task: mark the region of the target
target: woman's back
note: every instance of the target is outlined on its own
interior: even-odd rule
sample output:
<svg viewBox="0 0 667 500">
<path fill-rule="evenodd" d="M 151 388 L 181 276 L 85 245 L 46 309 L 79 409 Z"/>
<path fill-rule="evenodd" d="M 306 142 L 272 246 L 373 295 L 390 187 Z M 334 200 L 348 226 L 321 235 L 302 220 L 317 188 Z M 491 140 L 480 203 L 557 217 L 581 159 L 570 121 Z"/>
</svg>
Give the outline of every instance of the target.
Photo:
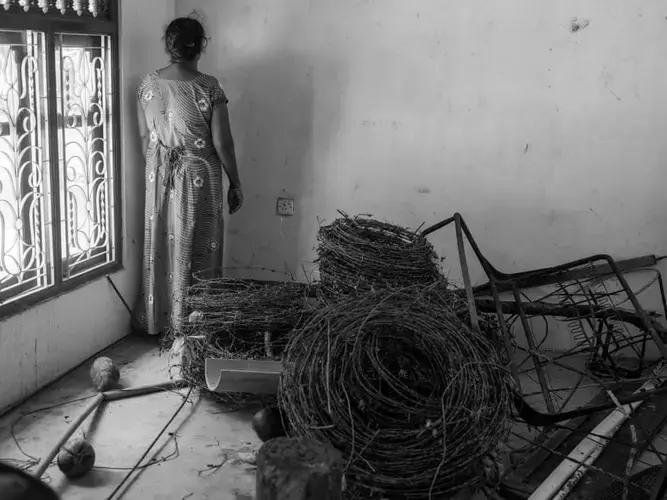
<svg viewBox="0 0 667 500">
<path fill-rule="evenodd" d="M 211 135 L 211 122 L 213 111 L 218 104 L 227 102 L 225 95 L 217 79 L 212 76 L 196 72 L 189 74 L 167 68 L 150 73 L 144 78 L 138 90 L 138 99 L 144 111 L 152 142 L 158 142 L 167 147 L 184 147 L 189 150 L 198 150 L 209 149 L 213 147 Z"/>
</svg>

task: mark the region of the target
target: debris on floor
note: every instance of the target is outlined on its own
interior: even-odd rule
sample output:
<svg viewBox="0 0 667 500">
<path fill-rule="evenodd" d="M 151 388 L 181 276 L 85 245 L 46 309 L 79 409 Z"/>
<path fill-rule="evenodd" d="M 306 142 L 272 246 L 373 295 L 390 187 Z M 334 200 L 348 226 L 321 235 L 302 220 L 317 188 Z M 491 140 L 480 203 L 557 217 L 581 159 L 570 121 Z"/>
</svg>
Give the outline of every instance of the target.
<svg viewBox="0 0 667 500">
<path fill-rule="evenodd" d="M 618 398 L 631 394 L 634 381 L 645 379 L 656 364 L 645 355 L 650 343 L 661 349 L 667 330 L 659 320 L 665 314 L 643 310 L 636 297 L 649 286 L 662 283 L 660 274 L 635 294 L 625 276 L 652 267 L 658 261 L 652 256 L 617 262 L 604 254 L 548 269 L 509 274 L 496 270 L 484 256 L 460 214 L 422 231 L 413 231 L 364 216 L 350 217 L 341 213 L 341 218 L 319 229 L 317 261 L 321 277 L 279 313 L 271 296 L 292 282 L 264 283 L 247 280 L 222 280 L 198 284 L 199 289 L 191 294 L 192 307 L 207 307 L 200 297 L 208 292 L 210 305 L 227 299 L 226 292 L 243 284 L 245 304 L 260 304 L 263 299 L 276 318 L 291 318 L 292 326 L 275 333 L 268 323 L 245 331 L 244 315 L 210 328 L 201 323 L 207 312 L 200 312 L 182 341 L 186 347 L 183 364 L 201 368 L 212 351 L 207 346 L 224 346 L 223 358 L 283 360 L 280 401 L 264 398 L 266 407 L 279 407 L 285 434 L 313 436 L 332 443 L 351 457 L 346 470 L 352 491 L 403 494 L 410 498 L 428 498 L 429 493 L 452 494 L 438 485 L 447 483 L 451 489 L 485 490 L 488 495 L 511 494 L 527 499 L 525 477 L 516 484 L 517 464 L 526 459 L 544 474 L 550 467 L 544 457 L 562 461 L 577 442 L 612 410 L 595 410 L 587 400 L 601 389 L 603 399 L 621 407 Z M 448 425 L 458 409 L 479 405 L 487 392 L 480 383 L 494 378 L 479 370 L 475 403 L 443 397 L 437 373 L 456 379 L 456 363 L 480 364 L 470 352 L 435 362 L 439 351 L 431 343 L 428 355 L 416 348 L 426 323 L 411 308 L 430 292 L 430 314 L 442 304 L 458 325 L 448 330 L 442 318 L 433 328 L 445 339 L 448 331 L 462 332 L 465 339 L 485 339 L 499 358 L 490 364 L 510 378 L 494 384 L 537 404 L 539 419 L 556 422 L 562 412 L 575 405 L 590 407 L 590 415 L 575 422 L 570 441 L 566 439 L 539 460 L 527 456 L 546 441 L 550 426 L 537 433 L 522 424 L 523 415 L 516 408 L 498 419 L 512 435 L 495 434 L 482 454 L 487 466 L 476 471 L 471 484 L 464 473 L 447 473 L 450 461 L 435 460 L 431 467 L 421 462 L 409 475 L 422 475 L 429 488 L 400 480 L 400 485 L 382 480 L 384 469 L 390 478 L 406 468 L 392 470 L 392 460 L 405 461 L 398 452 L 388 453 L 381 445 L 392 442 L 383 433 L 401 434 L 419 422 L 419 408 L 428 406 L 429 392 L 418 388 L 418 381 L 409 380 L 410 368 L 438 365 L 441 372 L 427 373 L 433 393 L 441 396 L 440 414 L 420 423 L 428 432 L 451 437 Z M 464 285 L 462 289 L 445 280 L 438 259 L 426 236 L 449 225 L 455 226 Z M 554 320 L 571 327 L 578 346 L 572 352 L 549 355 L 542 348 Z M 468 243 L 489 279 L 487 285 L 471 286 L 464 243 Z M 627 421 L 644 429 L 661 428 L 656 416 L 642 416 L 640 408 Z M 569 388 L 553 386 L 553 368 L 576 375 Z M 591 483 L 588 476 L 598 470 L 593 465 L 580 468 L 583 481 L 569 483 L 577 492 Z M 362 394 L 344 380 L 352 372 L 373 392 Z M 413 397 L 411 411 L 391 409 L 403 397 Z M 409 340 L 392 351 L 382 343 L 396 337 Z M 547 325 L 540 342 L 535 339 L 535 318 Z M 313 401 L 303 400 L 295 407 L 297 390 L 314 393 Z M 634 454 L 640 456 L 650 438 L 641 433 Z M 381 409 L 373 428 L 366 427 L 375 405 Z M 551 288 L 544 297 L 529 296 L 528 291 Z M 463 384 L 451 393 L 465 394 L 471 383 Z M 517 434 L 526 441 L 518 447 L 511 442 Z M 369 336 L 369 345 L 362 348 L 365 333 L 380 332 Z M 628 427 L 624 423 L 617 434 L 625 437 Z M 407 444 L 396 441 L 393 448 L 403 450 Z M 397 297 L 412 298 L 396 305 Z M 451 458 L 453 447 L 443 442 Z M 526 341 L 516 339 L 519 328 Z M 376 452 L 382 461 L 369 460 Z M 340 342 L 342 355 L 333 349 Z M 393 332 L 413 329 L 400 336 Z M 449 351 L 457 343 L 449 339 Z M 620 453 L 613 445 L 608 453 Z M 526 391 L 534 386 L 534 376 L 537 392 Z M 614 382 L 613 393 L 606 381 Z M 344 432 L 349 425 L 355 432 Z"/>
<path fill-rule="evenodd" d="M 61 498 L 69 500 L 97 498 L 103 499 L 164 498 L 220 498 L 225 499 L 254 498 L 254 472 L 253 457 L 259 444 L 250 427 L 253 410 L 219 402 L 203 394 L 188 392 L 172 382 L 164 383 L 168 378 L 165 360 L 154 340 L 128 337 L 103 353 L 118 365 L 123 367 L 120 382 L 123 388 L 109 392 L 111 402 L 88 416 L 75 434 L 84 438 L 95 448 L 96 460 L 92 471 L 79 478 L 68 479 L 56 466 L 56 461 L 48 462 L 42 483 L 51 487 Z M 96 396 L 97 392 L 91 385 L 89 371 L 92 360 L 0 419 L 0 461 L 24 471 L 33 479 L 38 466 L 49 453 L 60 436 L 66 432 Z M 133 470 L 130 478 L 117 493 L 113 492 Z M 127 399 L 128 393 L 142 393 L 142 397 Z M 203 475 L 197 472 L 217 465 Z M 159 392 L 150 392 L 148 388 L 161 387 Z M 162 436 L 151 446 L 158 435 Z"/>
<path fill-rule="evenodd" d="M 253 495 L 250 485 L 266 477 L 258 441 L 269 447 L 286 439 L 308 439 L 342 453 L 346 494 L 350 498 L 469 498 L 549 500 L 629 493 L 628 498 L 648 498 L 650 488 L 662 488 L 667 468 L 660 468 L 667 447 L 659 445 L 667 415 L 660 360 L 667 360 L 664 286 L 653 255 L 619 262 L 604 254 L 553 267 L 511 274 L 498 271 L 485 257 L 459 213 L 427 229 L 414 231 L 364 216 L 342 216 L 319 230 L 318 259 L 321 281 L 306 284 L 226 278 L 195 282 L 186 299 L 192 313 L 183 330 L 167 336 L 166 344 L 172 348 L 163 377 L 199 388 L 197 401 L 176 391 L 146 397 L 178 395 L 178 406 L 151 418 L 127 406 L 132 421 L 123 425 L 142 436 L 144 455 L 135 450 L 133 462 L 104 484 L 112 497 L 125 482 L 134 495 L 144 495 L 153 466 L 170 467 L 162 449 L 171 442 L 178 461 L 189 460 L 193 476 L 208 483 L 178 491 L 179 498 L 205 498 L 214 481 L 225 479 L 228 499 Z M 440 261 L 427 237 L 435 231 L 454 226 L 464 287 L 449 282 L 440 269 Z M 187 402 L 192 407 L 188 418 L 196 419 L 204 400 L 209 427 L 196 427 L 198 445 L 184 450 L 180 429 L 167 430 Z M 576 347 L 564 353 L 546 350 L 552 328 L 570 330 Z M 471 285 L 466 247 L 471 249 L 489 281 L 481 286 Z M 90 371 L 95 387 L 118 381 L 109 362 L 98 362 L 104 369 Z M 638 297 L 652 286 L 661 292 L 661 311 L 643 309 Z M 117 470 L 96 463 L 111 456 L 98 439 L 92 439 L 97 457 L 91 474 Z M 140 428 L 151 424 L 159 436 L 151 443 Z M 231 415 L 253 405 L 257 407 L 236 421 Z M 208 394 L 212 387 L 223 394 L 213 404 Z M 233 471 L 247 484 L 234 486 Z M 251 444 L 237 438 L 250 432 Z M 142 481 L 128 481 L 136 473 Z"/>
</svg>

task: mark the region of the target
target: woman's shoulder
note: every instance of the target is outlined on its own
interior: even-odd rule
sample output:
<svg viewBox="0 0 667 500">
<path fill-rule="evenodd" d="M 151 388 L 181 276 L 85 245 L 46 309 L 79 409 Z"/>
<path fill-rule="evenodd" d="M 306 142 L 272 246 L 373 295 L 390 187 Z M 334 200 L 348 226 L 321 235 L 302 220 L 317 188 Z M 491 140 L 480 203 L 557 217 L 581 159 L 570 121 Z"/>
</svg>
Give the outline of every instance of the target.
<svg viewBox="0 0 667 500">
<path fill-rule="evenodd" d="M 142 77 L 137 88 L 137 95 L 140 100 L 143 100 L 155 90 L 155 79 L 153 74 L 150 73 Z"/>
<path fill-rule="evenodd" d="M 214 87 L 217 86 L 221 86 L 221 84 L 218 78 L 212 75 L 205 73 L 201 73 L 199 78 L 201 82 L 205 85 Z"/>
<path fill-rule="evenodd" d="M 153 85 L 157 79 L 158 75 L 156 70 L 151 72 L 144 75 L 141 79 L 139 85 L 139 87 L 143 87 Z"/>
<path fill-rule="evenodd" d="M 168 78 L 163 78 L 160 73 L 161 69 L 156 69 L 144 75 L 144 76 L 141 80 L 141 85 L 154 84 L 159 81 L 186 83 L 198 84 L 207 87 L 222 86 L 217 78 L 209 74 L 201 72 L 194 77 L 188 80 L 172 80 Z"/>
<path fill-rule="evenodd" d="M 159 70 L 156 69 L 146 74 L 142 77 L 142 81 L 146 81 L 158 79 L 159 77 Z"/>
</svg>

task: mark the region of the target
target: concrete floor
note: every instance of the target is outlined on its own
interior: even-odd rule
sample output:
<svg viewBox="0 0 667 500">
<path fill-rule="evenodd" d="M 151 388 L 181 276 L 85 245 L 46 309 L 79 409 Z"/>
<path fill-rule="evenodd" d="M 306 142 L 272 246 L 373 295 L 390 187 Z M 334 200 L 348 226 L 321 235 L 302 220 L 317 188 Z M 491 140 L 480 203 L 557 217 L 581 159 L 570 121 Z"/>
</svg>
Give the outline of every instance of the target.
<svg viewBox="0 0 667 500">
<path fill-rule="evenodd" d="M 143 463 L 156 462 L 137 473 L 113 499 L 189 499 L 244 500 L 254 498 L 255 475 L 252 458 L 259 443 L 249 421 L 260 406 L 242 408 L 219 403 L 193 392 L 188 402 L 152 450 Z M 135 397 L 105 404 L 85 421 L 75 436 L 85 436 L 94 446 L 96 453 L 95 470 L 80 480 L 67 480 L 55 465 L 50 467 L 45 478 L 60 494 L 63 500 L 90 499 L 106 499 L 119 484 L 180 406 L 188 390 Z M 0 460 L 15 460 L 18 465 L 26 465 L 49 452 L 74 419 L 81 414 L 94 394 L 88 372 L 91 363 L 87 363 L 13 411 L 0 420 Z M 121 383 L 124 388 L 169 381 L 168 354 L 160 355 L 156 342 L 151 339 L 128 338 L 104 352 L 121 367 Z"/>
<path fill-rule="evenodd" d="M 194 391 L 187 403 L 143 462 L 152 464 L 141 469 L 112 499 L 183 499 L 250 500 L 254 498 L 254 453 L 260 444 L 251 427 L 250 420 L 260 404 L 239 406 L 219 403 Z M 95 446 L 96 463 L 95 470 L 80 480 L 67 480 L 55 466 L 50 467 L 45 478 L 61 495 L 63 500 L 90 499 L 107 499 L 181 405 L 188 391 L 183 390 L 143 396 L 107 403 L 85 421 L 75 436 L 84 436 Z M 88 362 L 55 384 L 0 419 L 0 461 L 14 461 L 19 465 L 33 465 L 49 452 L 74 419 L 81 414 L 94 395 L 88 371 L 92 362 Z M 160 355 L 156 340 L 130 337 L 113 346 L 103 354 L 112 358 L 121 368 L 121 383 L 124 388 L 169 381 L 170 374 L 177 376 L 176 370 L 169 368 L 168 352 Z M 577 377 L 574 372 L 551 365 L 548 369 L 551 387 L 573 387 Z M 537 431 L 515 424 L 510 442 L 512 449 L 522 448 Z M 599 390 L 590 385 L 579 390 L 567 405 L 567 409 L 584 404 Z M 534 376 L 526 374 L 522 376 L 524 393 L 539 392 L 539 386 Z M 635 470 L 642 469 L 650 463 L 658 463 L 658 458 L 650 452 L 644 454 L 635 466 Z M 535 407 L 545 411 L 544 399 L 539 395 L 527 399 Z M 661 452 L 667 451 L 667 441 L 661 436 L 655 443 Z M 583 365 L 583 360 L 570 359 L 569 363 Z"/>
</svg>

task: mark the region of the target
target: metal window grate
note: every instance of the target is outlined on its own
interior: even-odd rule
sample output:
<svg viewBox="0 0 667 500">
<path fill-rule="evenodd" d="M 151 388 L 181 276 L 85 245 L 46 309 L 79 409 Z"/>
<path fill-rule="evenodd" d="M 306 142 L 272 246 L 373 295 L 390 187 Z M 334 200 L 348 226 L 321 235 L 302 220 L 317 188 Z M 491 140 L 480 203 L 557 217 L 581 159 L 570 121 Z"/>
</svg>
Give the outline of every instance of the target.
<svg viewBox="0 0 667 500">
<path fill-rule="evenodd" d="M 82 5 L 88 9 L 94 2 L 67 1 L 64 5 L 76 15 L 54 19 L 36 11 L 44 2 L 0 1 L 0 317 L 9 314 L 102 275 L 120 265 L 119 174 L 117 153 L 120 139 L 120 127 L 117 121 L 118 109 L 117 3 L 111 0 L 96 3 L 105 7 L 97 19 L 79 17 L 74 11 Z M 104 11 L 110 20 L 99 19 Z M 51 1 L 49 6 L 57 6 L 61 2 Z"/>
<path fill-rule="evenodd" d="M 114 123 L 110 57 L 110 37 L 106 35 L 87 36 L 59 34 L 56 38 L 56 60 L 58 115 L 58 159 L 61 188 L 60 210 L 61 216 L 61 248 L 63 259 L 63 279 L 70 279 L 94 268 L 114 261 L 113 232 L 114 221 L 113 217 L 114 191 L 112 132 Z"/>
<path fill-rule="evenodd" d="M 43 33 L 27 32 L 1 32 L 0 37 L 0 120 L 2 126 L 0 133 L 0 289 L 2 298 L 17 298 L 53 284 L 53 250 L 49 236 L 51 221 L 48 200 L 50 175 L 46 105 L 48 94 L 45 78 L 45 38 Z"/>
<path fill-rule="evenodd" d="M 109 19 L 110 10 L 109 6 L 110 0 L 0 0 L 0 5 L 2 5 L 2 11 L 12 13 L 32 13 L 50 17 L 75 17 L 92 18 L 101 20 L 105 20 Z"/>
</svg>

